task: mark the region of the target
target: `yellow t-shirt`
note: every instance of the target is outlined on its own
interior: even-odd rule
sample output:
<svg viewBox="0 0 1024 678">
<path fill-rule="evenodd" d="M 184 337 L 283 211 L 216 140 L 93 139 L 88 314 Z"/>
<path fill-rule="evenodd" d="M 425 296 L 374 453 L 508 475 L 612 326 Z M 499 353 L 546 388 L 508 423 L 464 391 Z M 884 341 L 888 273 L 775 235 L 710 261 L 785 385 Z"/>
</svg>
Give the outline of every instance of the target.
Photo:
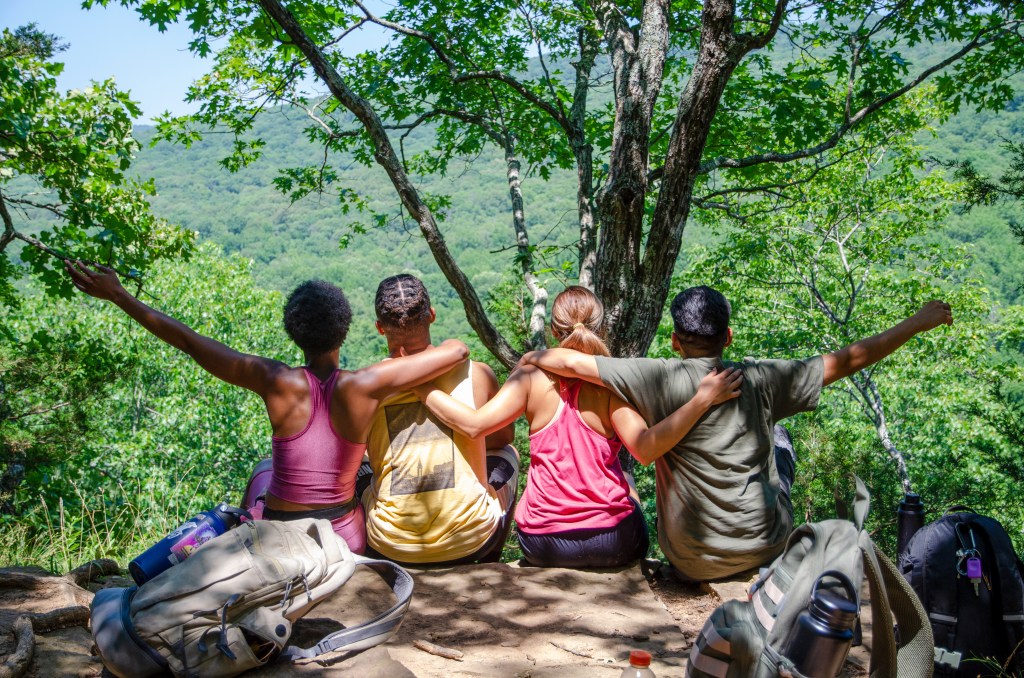
<svg viewBox="0 0 1024 678">
<path fill-rule="evenodd" d="M 391 397 L 378 407 L 369 433 L 367 450 L 373 473 L 373 482 L 361 498 L 366 513 L 367 544 L 385 557 L 405 562 L 441 562 L 465 557 L 477 551 L 494 532 L 500 519 L 501 509 L 493 488 L 479 479 L 473 466 L 485 467 L 484 437 L 474 440 L 453 431 L 433 415 L 413 393 L 405 392 Z M 471 362 L 467 361 L 434 382 L 461 402 L 474 408 Z"/>
</svg>

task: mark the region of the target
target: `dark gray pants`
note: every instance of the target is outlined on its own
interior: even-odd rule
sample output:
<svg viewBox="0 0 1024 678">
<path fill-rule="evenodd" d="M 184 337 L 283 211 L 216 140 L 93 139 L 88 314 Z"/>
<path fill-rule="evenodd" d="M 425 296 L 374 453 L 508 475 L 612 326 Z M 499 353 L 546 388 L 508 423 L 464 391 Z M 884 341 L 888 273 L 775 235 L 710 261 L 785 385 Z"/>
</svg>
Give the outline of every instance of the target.
<svg viewBox="0 0 1024 678">
<path fill-rule="evenodd" d="M 796 455 L 792 439 L 787 429 L 780 424 L 775 424 L 773 431 L 775 460 L 780 481 L 780 489 L 787 499 L 791 499 L 791 492 L 795 474 Z"/>
</svg>

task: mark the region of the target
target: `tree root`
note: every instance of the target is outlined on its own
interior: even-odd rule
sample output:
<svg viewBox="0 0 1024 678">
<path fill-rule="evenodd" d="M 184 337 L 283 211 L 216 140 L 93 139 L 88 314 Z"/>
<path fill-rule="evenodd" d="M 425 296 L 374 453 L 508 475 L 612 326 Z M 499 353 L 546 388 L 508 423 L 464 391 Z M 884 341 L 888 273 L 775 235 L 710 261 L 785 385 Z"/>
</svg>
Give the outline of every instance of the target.
<svg viewBox="0 0 1024 678">
<path fill-rule="evenodd" d="M 86 606 L 72 606 L 58 609 L 43 613 L 28 615 L 32 623 L 32 627 L 36 633 L 47 633 L 58 629 L 79 626 L 87 626 L 90 615 L 90 608 Z"/>
<path fill-rule="evenodd" d="M 120 574 L 121 569 L 116 561 L 109 559 L 96 559 L 80 566 L 70 571 L 65 577 L 79 586 L 84 587 L 91 581 L 97 577 Z"/>
<path fill-rule="evenodd" d="M 32 620 L 27 616 L 19 616 L 14 623 L 12 629 L 17 641 L 17 645 L 15 651 L 9 655 L 5 662 L 0 667 L 0 678 L 20 678 L 25 675 L 32 661 L 35 645 Z"/>
</svg>

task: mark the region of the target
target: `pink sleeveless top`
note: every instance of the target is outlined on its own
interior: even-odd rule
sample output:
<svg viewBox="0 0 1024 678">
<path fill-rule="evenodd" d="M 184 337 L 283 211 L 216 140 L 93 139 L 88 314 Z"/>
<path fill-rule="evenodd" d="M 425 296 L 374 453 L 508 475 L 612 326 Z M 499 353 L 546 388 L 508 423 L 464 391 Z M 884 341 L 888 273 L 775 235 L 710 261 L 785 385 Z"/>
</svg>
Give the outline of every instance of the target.
<svg viewBox="0 0 1024 678">
<path fill-rule="evenodd" d="M 549 534 L 571 530 L 612 528 L 634 511 L 629 496 L 629 487 L 617 458 L 621 443 L 615 438 L 609 439 L 587 426 L 578 410 L 578 397 L 582 381 L 560 379 L 559 384 L 560 404 L 552 420 L 544 428 L 530 436 L 530 463 L 527 484 L 516 510 L 515 519 L 520 530 L 535 534 Z"/>
<path fill-rule="evenodd" d="M 356 476 L 367 444 L 357 444 L 344 439 L 335 432 L 330 420 L 329 408 L 334 387 L 340 373 L 336 370 L 326 382 L 321 382 L 309 370 L 304 368 L 311 395 L 311 413 L 309 421 L 302 431 L 289 437 L 272 437 L 272 478 L 268 489 L 271 494 L 284 501 L 314 506 L 341 504 L 354 496 Z"/>
</svg>

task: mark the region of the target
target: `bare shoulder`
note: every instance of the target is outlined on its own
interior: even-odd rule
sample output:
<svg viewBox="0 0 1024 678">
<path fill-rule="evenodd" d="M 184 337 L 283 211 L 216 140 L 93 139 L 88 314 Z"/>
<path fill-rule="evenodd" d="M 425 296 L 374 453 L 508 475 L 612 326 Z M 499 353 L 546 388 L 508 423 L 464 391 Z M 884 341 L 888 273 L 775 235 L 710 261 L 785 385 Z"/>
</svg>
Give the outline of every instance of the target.
<svg viewBox="0 0 1024 678">
<path fill-rule="evenodd" d="M 308 383 L 306 378 L 304 369 L 301 367 L 293 367 L 281 362 L 267 359 L 266 362 L 267 376 L 269 384 L 274 390 L 281 391 L 304 391 L 308 390 Z"/>
<path fill-rule="evenodd" d="M 488 364 L 477 361 L 472 361 L 471 366 L 471 377 L 475 388 L 484 390 L 491 395 L 496 392 L 499 386 L 498 380 L 493 370 Z"/>
<path fill-rule="evenodd" d="M 497 379 L 493 370 L 487 363 L 475 360 L 471 362 L 474 378 L 480 378 L 497 381 Z"/>
<path fill-rule="evenodd" d="M 358 370 L 348 370 L 338 369 L 339 373 L 334 386 L 334 396 L 337 397 L 350 392 L 364 390 L 368 389 L 373 382 L 374 376 L 372 365 Z"/>
</svg>

